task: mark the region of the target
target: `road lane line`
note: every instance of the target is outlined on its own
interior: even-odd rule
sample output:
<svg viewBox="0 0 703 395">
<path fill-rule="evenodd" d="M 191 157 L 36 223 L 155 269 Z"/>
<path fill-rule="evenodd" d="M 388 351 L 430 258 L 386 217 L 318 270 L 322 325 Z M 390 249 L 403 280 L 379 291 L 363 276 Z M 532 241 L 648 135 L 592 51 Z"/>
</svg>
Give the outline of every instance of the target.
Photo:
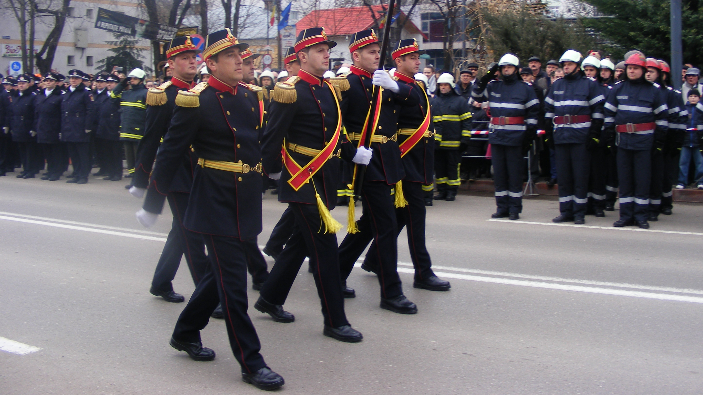
<svg viewBox="0 0 703 395">
<path fill-rule="evenodd" d="M 0 215 L 4 215 L 18 218 L 22 218 L 31 219 L 55 223 L 61 223 L 65 224 L 83 226 L 93 228 L 105 229 L 109 230 L 124 231 L 134 233 L 138 233 L 147 235 L 158 236 L 166 237 L 168 235 L 162 233 L 150 231 L 117 227 L 88 223 L 73 221 L 42 217 L 20 214 L 6 212 L 0 211 Z"/>
<path fill-rule="evenodd" d="M 432 268 L 445 271 L 436 273 L 440 276 L 462 280 L 548 289 L 633 297 L 684 302 L 703 303 L 703 297 L 670 294 L 642 291 L 654 291 L 684 294 L 703 295 L 702 290 L 650 286 L 634 284 L 605 282 L 530 275 L 514 273 L 488 271 L 445 266 L 434 266 Z M 22 218 L 5 215 L 0 215 L 0 220 L 4 220 L 88 232 L 153 241 L 166 242 L 165 234 L 149 232 L 160 237 L 131 233 L 132 229 L 103 226 L 85 223 L 79 223 L 71 221 L 62 221 L 71 223 L 59 223 L 51 221 L 61 221 L 48 218 L 34 217 L 39 219 Z M 413 274 L 412 263 L 398 262 L 398 272 Z M 613 289 L 607 287 L 635 289 L 631 290 Z M 355 266 L 360 266 L 362 261 L 360 259 Z M 461 273 L 471 273 L 476 275 L 465 274 Z M 259 246 L 261 250 L 264 246 Z M 448 271 L 459 272 L 454 273 Z"/>
<path fill-rule="evenodd" d="M 19 355 L 24 355 L 39 351 L 41 348 L 36 347 L 25 344 L 18 342 L 2 337 L 0 337 L 0 350 L 11 353 Z"/>
<path fill-rule="evenodd" d="M 697 232 L 671 231 L 651 229 L 643 229 L 632 227 L 609 227 L 586 225 L 579 225 L 560 223 L 550 223 L 526 221 L 517 221 L 501 219 L 487 219 L 488 222 L 498 222 L 516 224 L 522 224 L 535 225 L 550 226 L 567 227 L 585 229 L 600 229 L 604 230 L 627 231 L 639 232 L 656 233 L 668 234 L 685 235 L 703 236 L 703 233 Z"/>
</svg>

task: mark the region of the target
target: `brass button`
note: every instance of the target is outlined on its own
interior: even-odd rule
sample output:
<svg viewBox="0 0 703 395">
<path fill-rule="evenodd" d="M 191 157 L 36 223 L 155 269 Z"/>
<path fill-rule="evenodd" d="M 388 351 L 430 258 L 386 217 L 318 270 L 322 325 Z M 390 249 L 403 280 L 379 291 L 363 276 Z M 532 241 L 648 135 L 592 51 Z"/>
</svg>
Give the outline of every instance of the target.
<svg viewBox="0 0 703 395">
<path fill-rule="evenodd" d="M 220 95 L 220 98 L 223 99 L 224 98 L 223 95 Z"/>
<path fill-rule="evenodd" d="M 383 128 L 382 127 L 380 124 L 378 127 L 379 130 Z"/>
<path fill-rule="evenodd" d="M 318 103 L 322 103 L 320 102 L 322 101 L 318 100 L 317 99 Z"/>
<path fill-rule="evenodd" d="M 325 131 L 329 130 L 325 127 L 324 130 Z"/>
<path fill-rule="evenodd" d="M 396 110 L 394 110 L 394 113 L 396 113 Z"/>
<path fill-rule="evenodd" d="M 237 148 L 241 148 L 241 145 L 239 144 L 237 144 Z"/>
<path fill-rule="evenodd" d="M 256 111 L 255 110 L 252 106 L 252 112 Z"/>
<path fill-rule="evenodd" d="M 242 177 L 238 177 L 238 181 L 242 182 L 240 181 L 242 181 Z"/>
<path fill-rule="evenodd" d="M 236 128 L 232 128 L 232 130 L 236 132 Z"/>
<path fill-rule="evenodd" d="M 245 92 L 245 97 L 248 97 L 248 93 Z"/>
<path fill-rule="evenodd" d="M 229 111 L 225 112 L 228 114 L 226 115 L 230 115 L 230 112 Z"/>
</svg>

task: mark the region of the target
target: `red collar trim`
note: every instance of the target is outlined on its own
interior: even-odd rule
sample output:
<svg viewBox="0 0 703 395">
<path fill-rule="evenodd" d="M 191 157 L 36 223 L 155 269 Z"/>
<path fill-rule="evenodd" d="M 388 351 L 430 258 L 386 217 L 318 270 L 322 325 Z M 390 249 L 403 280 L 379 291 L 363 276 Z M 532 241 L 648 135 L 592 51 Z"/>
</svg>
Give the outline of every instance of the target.
<svg viewBox="0 0 703 395">
<path fill-rule="evenodd" d="M 237 86 L 233 87 L 221 81 L 214 76 L 211 75 L 210 79 L 208 81 L 208 86 L 210 86 L 216 89 L 217 91 L 222 92 L 228 92 L 234 95 L 236 95 L 236 87 Z"/>
<path fill-rule="evenodd" d="M 324 78 L 315 76 L 301 69 L 298 74 L 298 77 L 302 80 L 312 85 L 317 85 L 321 86 L 322 84 L 323 79 Z"/>
<path fill-rule="evenodd" d="M 171 80 L 172 84 L 181 89 L 190 89 L 193 87 L 193 83 L 189 83 L 175 77 L 172 77 Z"/>
<path fill-rule="evenodd" d="M 402 73 L 396 70 L 394 74 L 398 79 L 409 84 L 411 84 L 415 82 L 414 78 L 413 78 Z"/>
<path fill-rule="evenodd" d="M 372 74 L 369 72 L 353 65 L 350 68 L 351 72 L 356 75 L 363 76 L 365 76 L 369 78 L 372 78 Z"/>
</svg>

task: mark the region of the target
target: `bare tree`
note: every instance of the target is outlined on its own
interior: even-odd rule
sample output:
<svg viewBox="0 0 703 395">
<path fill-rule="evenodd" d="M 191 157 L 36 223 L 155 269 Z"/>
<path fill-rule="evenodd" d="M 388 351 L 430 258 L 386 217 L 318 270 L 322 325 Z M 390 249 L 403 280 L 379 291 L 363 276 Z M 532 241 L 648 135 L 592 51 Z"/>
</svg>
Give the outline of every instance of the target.
<svg viewBox="0 0 703 395">
<path fill-rule="evenodd" d="M 36 55 L 36 64 L 41 74 L 47 74 L 51 69 L 59 41 L 64 29 L 69 5 L 71 0 L 62 0 L 60 6 L 56 9 L 48 8 L 38 8 L 36 13 L 50 15 L 53 20 L 53 28 L 49 33 L 41 48 Z"/>
</svg>

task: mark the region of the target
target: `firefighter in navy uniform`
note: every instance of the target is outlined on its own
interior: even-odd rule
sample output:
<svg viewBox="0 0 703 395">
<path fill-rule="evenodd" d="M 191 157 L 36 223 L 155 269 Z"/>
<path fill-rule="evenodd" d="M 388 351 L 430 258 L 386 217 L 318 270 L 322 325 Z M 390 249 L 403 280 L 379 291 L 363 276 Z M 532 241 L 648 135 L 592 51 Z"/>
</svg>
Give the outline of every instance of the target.
<svg viewBox="0 0 703 395">
<path fill-rule="evenodd" d="M 518 73 L 519 60 L 514 54 L 505 54 L 495 66 L 490 69 L 474 88 L 472 95 L 477 102 L 488 101 L 491 119 L 489 129 L 489 142 L 491 144 L 497 211 L 491 218 L 501 218 L 508 217 L 512 220 L 517 220 L 522 210 L 522 188 L 524 169 L 524 157 L 536 137 L 539 109 L 539 101 L 532 86 L 522 81 Z M 500 67 L 501 80 L 492 80 Z"/>
<path fill-rule="evenodd" d="M 358 222 L 358 229 L 351 228 L 339 247 L 342 280 L 346 282 L 357 260 L 373 239 L 380 248 L 376 249 L 379 270 L 377 275 L 381 290 L 381 308 L 403 314 L 415 314 L 418 307 L 404 296 L 401 281 L 397 271 L 397 221 L 395 209 L 402 206 L 400 181 L 406 175 L 397 141 L 398 111 L 403 107 L 415 108 L 418 104 L 412 91 L 420 88 L 416 85 L 398 84 L 383 70 L 378 70 L 380 59 L 380 44 L 373 30 L 363 30 L 352 35 L 349 47 L 354 63 L 342 88 L 342 116 L 349 139 L 359 146 L 366 140 L 370 141 L 370 149 L 374 152 L 371 162 L 366 168 L 361 189 L 363 212 Z M 370 112 L 373 89 L 381 89 L 378 105 Z M 349 210 L 353 210 L 354 199 L 350 199 Z M 366 122 L 377 127 L 366 128 Z M 372 137 L 363 135 L 368 130 Z M 361 168 L 357 166 L 357 176 Z M 353 177 L 352 186 L 357 181 Z"/>
<path fill-rule="evenodd" d="M 73 168 L 73 173 L 68 176 L 68 183 L 86 184 L 92 167 L 89 155 L 89 147 L 91 126 L 87 121 L 92 117 L 93 105 L 93 99 L 92 92 L 83 85 L 83 72 L 75 69 L 69 71 L 69 79 L 70 85 L 68 89 L 62 96 L 61 141 L 66 143 L 68 152 Z"/>
<path fill-rule="evenodd" d="M 38 149 L 34 118 L 35 90 L 31 88 L 30 82 L 33 78 L 33 75 L 24 74 L 17 77 L 19 91 L 18 95 L 12 99 L 9 109 L 9 124 L 13 142 L 15 142 L 19 148 L 23 171 L 15 177 L 19 178 L 34 178 L 40 169 L 37 164 Z"/>
<path fill-rule="evenodd" d="M 119 141 L 120 131 L 120 101 L 110 98 L 110 94 L 120 80 L 115 75 L 101 74 L 96 77 L 96 80 L 104 80 L 105 86 L 105 90 L 96 96 L 95 102 L 96 126 L 96 145 L 100 148 L 99 152 L 103 157 L 101 161 L 104 168 L 100 168 L 105 176 L 102 180 L 119 181 L 122 179 L 122 146 Z"/>
<path fill-rule="evenodd" d="M 466 98 L 458 94 L 455 90 L 454 78 L 451 74 L 443 73 L 437 80 L 437 91 L 435 96 L 432 100 L 432 115 L 435 128 L 436 149 L 435 156 L 435 174 L 438 193 L 434 196 L 434 200 L 454 201 L 460 184 L 460 173 L 461 155 L 467 147 L 471 136 L 471 114 L 470 107 Z"/>
<path fill-rule="evenodd" d="M 125 148 L 125 156 L 127 164 L 128 177 L 131 177 L 135 170 L 135 165 L 139 140 L 143 138 L 146 119 L 146 100 L 147 90 L 143 83 L 145 76 L 145 72 L 138 67 L 130 72 L 128 76 L 120 82 L 117 86 L 111 93 L 112 99 L 120 99 L 121 111 L 121 121 L 120 138 Z M 127 90 L 127 85 L 131 85 L 131 89 Z"/>
<path fill-rule="evenodd" d="M 551 220 L 556 223 L 572 221 L 576 224 L 584 224 L 588 200 L 590 161 L 590 153 L 600 148 L 603 119 L 603 104 L 605 99 L 601 89 L 595 81 L 585 76 L 579 68 L 581 54 L 573 50 L 567 50 L 562 56 L 560 60 L 565 76 L 552 84 L 545 102 L 545 117 L 549 126 L 548 133 L 553 140 L 556 150 L 555 155 L 559 180 L 559 205 L 560 215 Z M 591 68 L 590 72 L 596 73 L 600 65 L 596 58 L 586 58 L 585 65 Z M 604 204 L 604 190 L 598 196 Z"/>
<path fill-rule="evenodd" d="M 254 239 L 262 230 L 260 142 L 263 116 L 256 93 L 241 83 L 242 76 L 240 52 L 249 46 L 238 42 L 228 29 L 208 34 L 202 56 L 212 74 L 207 83 L 202 83 L 187 91 L 179 91 L 175 101 L 175 107 L 168 131 L 159 149 L 142 210 L 137 213 L 138 220 L 145 226 L 152 226 L 162 209 L 175 176 L 182 167 L 184 154 L 192 148 L 199 158 L 195 171 L 188 208 L 184 214 L 184 224 L 189 230 L 201 234 L 209 252 L 210 267 L 199 283 L 177 322 L 170 343 L 176 349 L 187 352 L 192 359 L 206 361 L 216 358 L 213 350 L 202 347 L 200 332 L 207 324 L 212 313 L 221 300 L 224 307 L 226 328 L 233 353 L 241 367 L 243 380 L 261 389 L 276 389 L 284 384 L 283 378 L 268 368 L 260 352 L 260 343 L 254 327 L 248 315 L 246 254 L 242 241 Z"/>
<path fill-rule="evenodd" d="M 605 104 L 605 125 L 610 135 L 616 133 L 618 175 L 620 186 L 619 191 L 620 219 L 614 223 L 615 227 L 635 225 L 643 229 L 649 229 L 649 202 L 651 175 L 652 150 L 660 150 L 664 148 L 666 141 L 668 109 L 665 96 L 661 90 L 645 79 L 646 59 L 641 53 L 633 53 L 626 61 L 626 79 L 621 83 L 615 85 Z"/>
<path fill-rule="evenodd" d="M 63 75 L 52 72 L 46 75 L 44 79 L 45 89 L 38 92 L 35 98 L 35 120 L 36 124 L 35 129 L 37 133 L 37 142 L 43 150 L 47 165 L 47 172 L 42 176 L 42 180 L 58 181 L 63 173 L 64 164 L 66 156 L 65 147 L 60 143 L 61 123 L 61 106 L 63 91 L 56 85 L 65 79 Z"/>
<path fill-rule="evenodd" d="M 418 46 L 415 39 L 406 39 L 399 42 L 392 54 L 397 67 L 394 76 L 398 84 L 406 84 L 419 88 L 411 90 L 418 103 L 417 107 L 404 107 L 400 109 L 398 120 L 398 133 L 399 147 L 406 175 L 402 182 L 403 194 L 408 203 L 406 207 L 396 208 L 399 235 L 403 227 L 407 227 L 407 235 L 411 258 L 415 269 L 414 287 L 435 291 L 447 291 L 451 287 L 449 282 L 439 279 L 431 269 L 431 259 L 426 247 L 426 211 L 423 188 L 424 185 L 432 185 L 435 147 L 434 131 L 429 99 L 423 88 L 416 83 L 414 76 L 419 70 L 420 63 Z M 373 272 L 378 272 L 377 255 L 377 244 L 373 242 L 361 268 L 371 268 Z"/>
<path fill-rule="evenodd" d="M 329 81 L 323 79 L 322 75 L 329 66 L 329 50 L 337 44 L 328 40 L 323 28 L 311 28 L 301 31 L 297 37 L 295 47 L 302 67 L 297 76 L 275 85 L 269 121 L 263 140 L 263 167 L 266 174 L 273 179 L 280 179 L 279 201 L 287 203 L 295 218 L 295 231 L 276 261 L 255 305 L 256 310 L 269 314 L 276 322 L 293 322 L 295 317 L 282 308 L 305 257 L 309 257 L 321 304 L 324 321 L 323 334 L 343 342 L 360 342 L 363 338 L 362 334 L 352 328 L 346 318 L 335 232 L 341 229 L 341 225 L 332 218 L 329 212 L 335 206 L 337 181 L 340 177 L 339 166 L 330 161 L 336 156 L 367 164 L 372 152 L 365 149 L 356 150 L 341 132 L 342 126 L 339 94 Z"/>
<path fill-rule="evenodd" d="M 605 127 L 603 129 L 603 137 L 606 173 L 605 180 L 606 178 L 605 193 L 606 198 L 605 201 L 604 211 L 614 211 L 614 205 L 617 199 L 618 187 L 616 153 L 616 149 L 615 142 L 612 135 L 607 133 Z M 602 59 L 600 70 L 601 83 L 606 101 L 612 90 L 612 86 L 618 81 L 615 78 L 615 65 L 608 59 Z"/>
</svg>

